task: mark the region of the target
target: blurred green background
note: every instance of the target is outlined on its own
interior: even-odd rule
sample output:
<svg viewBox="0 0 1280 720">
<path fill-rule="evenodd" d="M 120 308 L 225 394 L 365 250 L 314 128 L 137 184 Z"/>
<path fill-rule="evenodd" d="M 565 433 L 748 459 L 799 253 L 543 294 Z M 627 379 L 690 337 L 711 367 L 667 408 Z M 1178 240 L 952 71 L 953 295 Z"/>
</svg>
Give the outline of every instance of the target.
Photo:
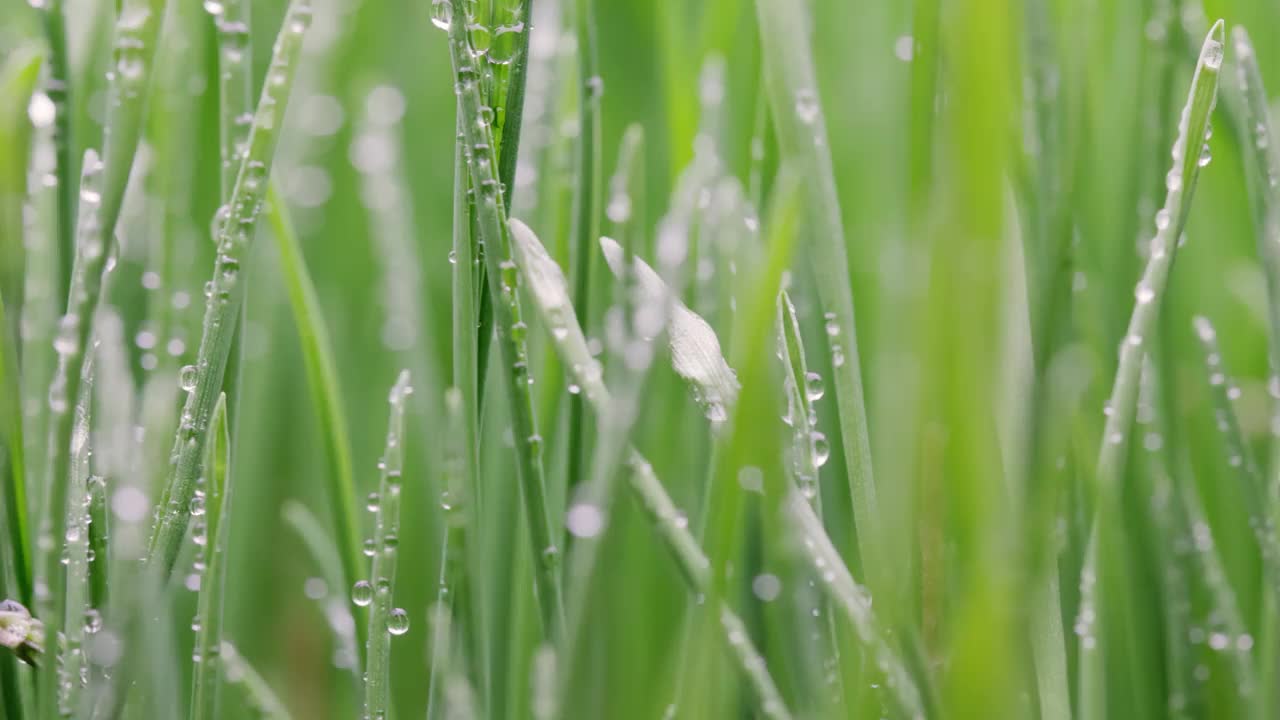
<svg viewBox="0 0 1280 720">
<path fill-rule="evenodd" d="M 922 36 L 921 15 L 933 4 L 893 0 L 793 0 L 810 6 L 813 53 L 843 216 L 879 487 L 911 487 L 923 453 L 915 416 L 934 386 L 911 381 L 913 372 L 943 378 L 951 365 L 927 351 L 930 322 L 967 321 L 938 309 L 929 282 L 951 272 L 963 297 L 971 263 L 986 266 L 1001 287 L 999 313 L 971 320 L 992 394 L 972 406 L 974 425 L 994 423 L 1006 439 L 1016 432 L 1029 362 L 1022 320 L 984 334 L 995 320 L 1023 317 L 1021 156 L 1034 154 L 1026 57 L 1049 56 L 1063 180 L 1057 188 L 1038 187 L 1070 216 L 1072 269 L 1072 321 L 1054 380 L 1065 397 L 1055 423 L 1072 458 L 1065 496 L 1086 495 L 1121 339 L 1162 193 L 1176 121 L 1209 17 L 1249 27 L 1265 78 L 1280 89 L 1280 4 L 1263 0 L 1051 0 L 1038 23 L 1023 2 L 943 2 L 940 24 Z M 428 605 L 434 600 L 440 569 L 443 392 L 451 380 L 451 241 L 455 106 L 446 34 L 431 26 L 429 2 L 318 0 L 274 171 L 290 207 L 334 343 L 361 494 L 376 488 L 388 390 L 400 368 L 413 371 L 397 604 L 411 611 L 411 630 L 394 641 L 394 695 L 399 718 L 418 716 L 427 701 Z M 303 587 L 320 573 L 279 511 L 292 498 L 327 519 L 324 455 L 274 245 L 260 237 L 247 264 L 250 277 L 226 632 L 300 718 L 350 717 L 350 684 L 335 665 L 331 623 L 347 589 Z M 111 297 L 125 318 L 136 384 L 170 388 L 200 339 L 201 290 L 214 260 L 208 230 L 219 200 L 214 30 L 199 3 L 188 0 L 169 7 L 141 157 L 126 203 Z M 595 0 L 602 99 L 604 178 L 613 175 L 624 130 L 637 123 L 644 133 L 640 255 L 652 258 L 652 237 L 701 132 L 709 134 L 723 162 L 720 173 L 750 184 L 753 133 L 762 102 L 760 26 L 749 0 Z M 1222 457 L 1189 318 L 1204 314 L 1217 325 L 1224 356 L 1241 389 L 1236 411 L 1264 466 L 1271 419 L 1267 382 L 1267 298 L 1237 131 L 1220 112 L 1162 322 L 1182 453 L 1196 481 L 1226 569 L 1251 625 L 1260 615 L 1259 559 Z M 589 667 L 575 668 L 574 717 L 658 718 L 674 697 L 688 594 L 633 502 L 619 501 L 599 564 L 602 591 L 590 610 Z M 577 104 L 572 2 L 535 0 L 530 97 L 512 215 L 527 220 L 562 261 L 567 258 Z M 482 431 L 489 519 L 481 545 L 494 654 L 490 717 L 526 717 L 530 658 L 538 637 L 530 571 L 514 478 L 501 404 L 488 404 Z M 665 364 L 659 362 L 635 437 L 680 506 L 695 512 L 711 463 L 706 425 Z M 112 7 L 102 0 L 67 0 L 76 152 L 100 145 Z M 543 337 L 531 332 L 549 478 L 566 462 L 557 437 L 567 399 Z M 994 204 L 1001 235 L 989 250 L 945 249 L 950 232 L 973 218 L 947 209 L 973 197 Z M 1083 533 L 1078 505 L 1063 501 L 1055 534 L 1068 535 L 1062 563 L 1063 615 L 1069 642 Z M 0 58 L 43 44 L 37 14 L 21 0 L 0 0 Z M 854 557 L 849 492 L 843 480 L 824 480 L 828 529 L 846 557 Z M 284 3 L 253 0 L 253 57 L 260 83 Z M 804 272 L 792 277 L 807 338 L 820 347 L 822 320 Z M 897 527 L 902 577 L 915 577 L 914 527 Z M 42 403 L 49 371 L 35 364 L 24 384 L 27 407 Z M 964 53 L 973 45 L 1008 48 L 1001 62 L 965 64 Z M 819 419 L 829 438 L 838 436 L 833 400 L 826 400 Z M 914 516 L 912 489 L 885 521 Z M 1150 500 L 1134 482 L 1128 500 L 1136 518 Z M 844 478 L 838 442 L 822 477 Z M 49 211 L 49 192 L 36 190 L 32 215 Z M 762 166 L 771 174 L 779 160 L 770 136 Z M 824 378 L 834 372 L 824 352 L 809 353 Z M 50 282 L 48 268 L 28 268 L 26 283 Z M 942 52 L 936 79 L 917 62 Z M 1007 706 L 1023 716 L 1032 701 L 1018 695 Z M 1158 584 L 1138 563 L 1135 587 Z M 987 480 L 951 475 L 952 482 L 984 487 Z M 1159 633 L 1159 618 L 1147 618 L 1138 632 Z M 1159 668 L 1162 643 L 1153 641 L 1148 658 Z M 756 623 L 764 610 L 756 603 L 742 613 Z M 62 312 L 34 302 L 25 313 Z M 598 313 L 588 323 L 589 336 L 603 327 Z M 156 412 L 174 412 L 160 391 Z M 980 183 L 988 160 L 996 182 Z M 764 552 L 748 538 L 746 556 Z M 930 81 L 938 95 L 918 96 Z"/>
</svg>

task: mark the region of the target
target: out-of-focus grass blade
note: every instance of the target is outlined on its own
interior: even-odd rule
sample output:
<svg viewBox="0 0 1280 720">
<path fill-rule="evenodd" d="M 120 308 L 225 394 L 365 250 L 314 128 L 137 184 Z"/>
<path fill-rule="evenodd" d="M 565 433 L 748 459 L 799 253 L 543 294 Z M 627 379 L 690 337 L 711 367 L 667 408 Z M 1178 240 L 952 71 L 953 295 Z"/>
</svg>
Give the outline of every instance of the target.
<svg viewBox="0 0 1280 720">
<path fill-rule="evenodd" d="M 66 509 L 65 532 L 65 558 L 60 558 L 66 568 L 65 605 L 68 617 L 63 632 L 59 650 L 62 654 L 60 672 L 67 678 L 80 679 L 83 675 L 86 655 L 84 647 L 86 624 L 82 619 L 90 618 L 89 569 L 88 485 L 90 480 L 91 432 L 91 414 L 95 367 L 94 352 L 89 352 L 83 367 L 81 385 L 84 391 L 76 405 L 71 444 L 71 459 L 69 485 L 69 502 Z M 83 685 L 76 681 L 63 681 L 58 698 L 59 713 L 69 714 L 80 708 Z"/>
<path fill-rule="evenodd" d="M 407 616 L 403 609 L 393 608 L 398 551 L 403 455 L 403 431 L 405 403 L 412 391 L 407 370 L 401 372 L 389 395 L 390 407 L 385 451 L 379 464 L 381 470 L 378 495 L 371 503 L 376 503 L 370 581 L 360 581 L 352 591 L 355 604 L 369 606 L 366 656 L 364 714 L 370 718 L 386 717 L 390 707 L 390 640 L 407 630 Z"/>
<path fill-rule="evenodd" d="M 1200 169 L 1208 160 L 1206 138 L 1210 115 L 1216 103 L 1218 81 L 1224 52 L 1224 24 L 1220 19 L 1205 38 L 1179 125 L 1179 135 L 1173 150 L 1174 163 L 1166 178 L 1167 192 L 1164 207 L 1156 214 L 1156 237 L 1152 240 L 1149 260 L 1135 291 L 1136 301 L 1121 348 L 1119 364 L 1108 405 L 1108 414 L 1101 443 L 1096 476 L 1097 506 L 1082 579 L 1082 609 L 1101 614 L 1108 607 L 1123 608 L 1126 602 L 1122 553 L 1124 530 L 1120 512 L 1120 494 L 1129 434 L 1134 420 L 1141 369 L 1147 341 L 1157 329 L 1157 320 L 1179 241 L 1185 226 Z M 1089 717 L 1099 717 L 1106 699 L 1102 670 L 1103 652 L 1110 633 L 1089 627 L 1081 633 L 1080 690 L 1079 712 Z M 1111 569 L 1098 567 L 1100 562 L 1111 564 Z M 1122 629 L 1116 628 L 1116 641 Z"/>
<path fill-rule="evenodd" d="M 833 383 L 851 495 L 860 557 L 874 588 L 878 574 L 879 546 L 878 507 L 868 431 L 845 235 L 824 118 L 817 92 L 817 81 L 811 52 L 805 4 L 791 0 L 756 0 L 759 27 L 769 29 L 761 34 L 764 72 L 774 124 L 784 159 L 793 162 L 804 181 L 812 226 L 814 274 L 827 328 L 833 372 Z"/>
<path fill-rule="evenodd" d="M 225 557 L 229 538 L 229 511 L 231 507 L 231 446 L 228 425 L 226 397 L 222 394 L 215 408 L 210 431 L 213 436 L 209 442 L 204 464 L 207 490 L 193 498 L 192 515 L 203 515 L 203 528 L 196 529 L 203 534 L 208 557 L 199 589 L 193 685 L 188 716 L 194 720 L 210 720 L 218 716 L 219 695 L 223 661 L 221 657 L 223 608 L 227 574 Z"/>
<path fill-rule="evenodd" d="M 7 563 L 0 563 L 0 574 L 5 573 L 4 566 L 11 568 L 16 586 L 14 595 L 25 605 L 32 602 L 32 562 L 27 523 L 26 474 L 24 459 L 24 452 L 16 347 L 8 341 L 11 336 L 5 323 L 5 303 L 0 297 L 0 392 L 4 392 L 4 399 L 0 401 L 0 481 L 4 488 L 0 503 L 5 511 Z M 0 585 L 6 581 L 0 578 Z"/>
<path fill-rule="evenodd" d="M 190 516 L 186 510 L 195 489 L 214 405 L 221 389 L 245 288 L 240 267 L 247 253 L 270 176 L 270 168 L 292 86 L 303 37 L 311 18 L 310 0 L 293 0 L 283 20 L 249 136 L 249 149 L 240 168 L 226 218 L 218 225 L 218 254 L 208 292 L 202 336 L 195 365 L 183 369 L 182 384 L 188 393 L 173 446 L 177 461 L 166 484 L 150 546 L 148 565 L 166 579 L 172 572 Z"/>
<path fill-rule="evenodd" d="M 540 315 L 550 329 L 554 344 L 573 380 L 596 412 L 608 412 L 612 397 L 604 384 L 600 366 L 591 355 L 584 335 L 575 315 L 564 274 L 525 223 L 513 219 L 510 223 L 517 263 Z M 628 456 L 627 482 L 692 589 L 703 594 L 711 589 L 709 562 L 649 463 L 632 448 Z M 719 600 L 719 618 L 726 640 L 755 696 L 758 710 L 768 718 L 790 717 L 767 667 L 752 643 L 741 620 L 723 600 Z"/>
<path fill-rule="evenodd" d="M 63 0 L 50 0 L 42 5 L 42 27 L 50 54 L 46 85 L 46 95 L 53 109 L 52 126 L 52 137 L 55 153 L 54 173 L 57 181 L 56 206 L 56 256 L 60 264 L 57 274 L 56 293 L 62 293 L 72 274 L 72 260 L 75 251 L 76 187 L 73 181 L 76 147 L 71 134 L 73 116 L 70 91 L 71 69 L 68 56 L 66 22 Z"/>
<path fill-rule="evenodd" d="M 27 172 L 32 124 L 28 118 L 30 104 L 43 59 L 40 53 L 24 46 L 9 54 L 0 68 L 0 106 L 6 109 L 0 113 L 0 299 L 6 303 L 13 314 L 9 324 L 0 324 L 4 331 L 16 339 L 17 319 L 20 313 L 23 297 L 24 258 L 22 205 L 26 194 Z M 40 96 L 36 104 L 47 107 L 47 96 Z"/>
<path fill-rule="evenodd" d="M 1267 491 L 1243 432 L 1233 402 L 1241 393 L 1226 372 L 1225 364 L 1213 324 L 1205 316 L 1196 316 L 1193 320 L 1193 328 L 1202 348 L 1216 425 L 1221 434 L 1227 462 L 1241 483 L 1249 525 L 1253 530 L 1263 562 L 1264 575 L 1273 592 L 1280 591 L 1280 544 L 1272 518 L 1268 510 Z"/>
<path fill-rule="evenodd" d="M 517 287 L 517 270 L 513 261 L 504 198 L 496 172 L 496 161 L 491 130 L 485 118 L 493 115 L 481 102 L 481 76 L 476 66 L 476 57 L 463 22 L 467 15 L 463 0 L 450 0 L 449 44 L 461 111 L 462 139 L 472 185 L 476 193 L 476 227 L 483 245 L 489 292 L 498 327 L 499 351 L 511 414 L 519 480 L 532 542 L 530 547 L 536 572 L 536 589 L 544 636 L 557 639 L 563 626 L 564 612 L 559 576 L 560 554 L 551 525 L 542 459 L 542 438 L 538 435 L 529 383 L 530 375 L 526 342 L 527 326 L 523 323 Z"/>
<path fill-rule="evenodd" d="M 329 482 L 329 502 L 342 571 L 340 587 L 348 588 L 357 580 L 362 564 L 360 527 L 351 455 L 350 437 L 336 365 L 335 355 L 313 282 L 308 271 L 288 210 L 273 178 L 267 190 L 266 216 L 281 259 L 281 269 L 301 347 L 309 391 L 322 432 Z M 363 653 L 364 635 L 363 611 L 357 610 L 357 645 Z"/>
<path fill-rule="evenodd" d="M 291 720 L 291 714 L 275 692 L 262 677 L 237 650 L 229 641 L 222 641 L 221 654 L 226 671 L 226 677 L 228 684 L 242 685 L 248 703 L 260 716 L 269 720 Z"/>
<path fill-rule="evenodd" d="M 351 612 L 351 586 L 345 578 L 338 548 L 331 538 L 327 527 L 303 504 L 291 499 L 285 501 L 281 509 L 281 518 L 295 533 L 306 549 L 325 584 L 324 611 L 334 635 L 334 641 L 337 649 L 335 657 L 342 658 L 341 665 L 350 672 L 354 682 L 360 685 L 363 666 L 359 661 L 360 652 L 356 647 L 356 623 Z"/>
</svg>

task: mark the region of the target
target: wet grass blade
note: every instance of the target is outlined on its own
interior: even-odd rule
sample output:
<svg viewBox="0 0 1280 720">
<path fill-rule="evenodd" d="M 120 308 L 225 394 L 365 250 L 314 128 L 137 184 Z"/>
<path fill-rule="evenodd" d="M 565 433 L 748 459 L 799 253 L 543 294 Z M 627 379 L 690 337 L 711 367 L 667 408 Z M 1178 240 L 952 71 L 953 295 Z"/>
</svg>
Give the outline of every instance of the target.
<svg viewBox="0 0 1280 720">
<path fill-rule="evenodd" d="M 150 544 L 147 564 L 163 578 L 170 577 L 190 518 L 186 510 L 195 489 L 214 406 L 220 392 L 245 291 L 240 265 L 246 256 L 267 187 L 271 165 L 297 67 L 303 37 L 311 18 L 310 0 L 293 0 L 283 20 L 249 136 L 249 149 L 239 171 L 229 207 L 229 213 L 218 229 L 218 255 L 209 287 L 202 333 L 196 364 L 184 369 L 183 386 L 189 388 L 173 447 L 177 461 L 165 487 L 160 505 L 161 509 Z"/>
<path fill-rule="evenodd" d="M 592 278 L 595 256 L 594 245 L 600 234 L 600 216 L 602 185 L 601 97 L 603 92 L 603 82 L 598 74 L 597 32 L 595 14 L 595 0 L 576 0 L 574 4 L 579 62 L 579 130 L 575 152 L 577 164 L 573 200 L 573 220 L 571 229 L 574 245 L 572 270 L 575 307 L 585 327 L 591 327 L 594 309 L 591 304 L 593 287 Z M 569 397 L 567 477 L 569 492 L 584 481 L 585 441 L 584 399 L 579 394 Z"/>
<path fill-rule="evenodd" d="M 101 277 L 101 257 L 104 252 L 98 232 L 98 202 L 100 198 L 102 164 L 93 150 L 85 153 L 80 190 L 81 201 L 77 235 L 77 254 L 66 313 L 60 322 L 55 348 L 58 354 L 58 365 L 49 392 L 49 437 L 44 479 L 46 486 L 40 521 L 39 536 L 48 539 L 47 548 L 40 552 L 37 580 L 49 589 L 39 608 L 51 638 L 57 638 L 63 632 L 67 606 L 67 573 L 61 562 L 61 549 L 66 533 L 67 504 L 70 493 L 73 456 L 72 443 L 75 420 L 74 407 L 78 398 L 93 309 Z M 40 673 L 39 694 L 41 711 L 51 718 L 59 695 L 56 673 Z"/>
<path fill-rule="evenodd" d="M 61 294 L 69 283 L 73 270 L 72 264 L 75 251 L 76 213 L 77 206 L 74 162 L 76 145 L 72 138 L 71 69 L 68 57 L 66 20 L 63 0 L 50 0 L 42 5 L 42 27 L 49 52 L 47 80 L 45 84 L 46 94 L 54 109 L 52 138 L 55 152 L 54 173 L 57 181 L 56 196 L 56 255 L 59 263 L 55 293 Z"/>
<path fill-rule="evenodd" d="M 215 407 L 205 461 L 206 491 L 193 499 L 192 515 L 203 515 L 203 527 L 196 530 L 205 538 L 205 544 L 200 550 L 207 555 L 197 602 L 195 662 L 189 717 L 193 720 L 209 720 L 218 717 L 219 696 L 223 662 L 221 657 L 223 612 L 227 576 L 226 553 L 230 535 L 228 522 L 231 505 L 231 448 L 226 399 L 223 394 Z"/>
<path fill-rule="evenodd" d="M 393 608 L 398 551 L 403 459 L 403 426 L 406 399 L 412 392 L 408 371 L 402 371 L 389 394 L 390 407 L 385 451 L 379 463 L 380 477 L 378 496 L 370 501 L 376 505 L 370 581 L 360 581 L 352 591 L 355 605 L 369 605 L 366 656 L 364 712 L 368 718 L 387 717 L 390 706 L 390 643 L 392 636 L 401 635 L 407 630 L 408 619 L 404 609 Z"/>
<path fill-rule="evenodd" d="M 759 26 L 770 30 L 761 34 L 762 60 L 773 121 L 784 159 L 796 167 L 804 182 L 813 230 L 811 254 L 818 295 L 827 322 L 835 396 L 854 515 L 859 553 L 874 588 L 878 574 L 879 543 L 878 508 L 857 339 L 845 235 L 823 113 L 817 94 L 817 81 L 809 42 L 805 6 L 791 0 L 756 0 Z"/>
<path fill-rule="evenodd" d="M 281 270 L 301 348 L 308 388 L 320 426 L 329 482 L 328 495 L 337 547 L 342 570 L 341 587 L 349 587 L 356 581 L 363 563 L 361 552 L 360 524 L 351 456 L 350 435 L 345 414 L 333 347 L 316 292 L 286 205 L 273 178 L 267 190 L 266 216 L 281 259 Z M 362 652 L 364 645 L 364 623 L 357 621 L 357 646 Z M 357 620 L 361 619 L 362 611 L 357 609 Z"/>
<path fill-rule="evenodd" d="M 596 413 L 610 412 L 611 396 L 604 383 L 599 363 L 592 357 L 573 308 L 564 274 L 530 229 L 517 219 L 510 222 L 518 266 L 540 316 L 550 330 L 555 347 L 572 378 Z M 648 461 L 633 448 L 628 451 L 627 463 L 630 469 L 626 476 L 628 484 L 664 544 L 674 557 L 684 578 L 695 592 L 704 593 L 711 590 L 710 563 Z M 767 717 L 784 718 L 789 716 L 773 678 L 740 619 L 723 600 L 719 600 L 718 615 L 727 644 L 751 688 L 759 710 Z"/>
<path fill-rule="evenodd" d="M 1121 611 L 1128 603 L 1123 584 L 1117 581 L 1124 576 L 1121 554 L 1124 530 L 1121 519 L 1120 496 L 1129 436 L 1135 415 L 1142 363 L 1148 340 L 1157 330 L 1157 320 L 1180 237 L 1185 226 L 1202 163 L 1207 162 L 1206 133 L 1217 95 L 1217 88 L 1224 48 L 1224 26 L 1221 20 L 1214 24 L 1203 44 L 1179 126 L 1179 135 L 1173 150 L 1174 164 L 1168 175 L 1165 205 L 1156 215 L 1157 233 L 1151 244 L 1147 265 L 1135 290 L 1136 301 L 1121 348 L 1118 368 L 1108 404 L 1108 414 L 1101 442 L 1096 474 L 1097 503 L 1082 576 L 1082 609 L 1098 613 L 1113 607 Z M 1081 633 L 1079 713 L 1097 718 L 1105 701 L 1103 658 L 1106 648 L 1095 647 L 1110 636 L 1090 629 Z M 1099 568 L 1099 562 L 1107 562 L 1111 567 Z"/>
<path fill-rule="evenodd" d="M 563 626 L 564 612 L 559 576 L 560 552 L 553 534 L 542 464 L 542 440 L 537 431 L 531 396 L 527 346 L 525 342 L 528 327 L 523 323 L 517 287 L 517 269 L 512 261 L 504 201 L 495 172 L 496 161 L 492 137 L 481 99 L 480 78 L 463 20 L 466 15 L 462 0 L 450 0 L 452 11 L 449 26 L 449 45 L 460 103 L 465 156 L 476 197 L 476 226 L 484 251 L 490 296 L 497 321 L 501 365 L 511 417 L 517 460 L 517 472 L 529 528 L 536 579 L 535 584 L 544 637 L 557 638 Z"/>
</svg>

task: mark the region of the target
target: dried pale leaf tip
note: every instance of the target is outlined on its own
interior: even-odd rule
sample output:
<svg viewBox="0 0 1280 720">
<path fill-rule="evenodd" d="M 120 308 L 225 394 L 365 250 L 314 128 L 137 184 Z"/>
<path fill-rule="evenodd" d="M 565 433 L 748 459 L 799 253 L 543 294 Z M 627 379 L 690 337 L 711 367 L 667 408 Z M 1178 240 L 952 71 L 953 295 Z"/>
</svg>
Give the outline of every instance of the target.
<svg viewBox="0 0 1280 720">
<path fill-rule="evenodd" d="M 733 370 L 725 360 L 715 331 L 702 317 L 692 311 L 677 298 L 653 269 L 639 258 L 634 258 L 632 273 L 635 282 L 636 300 L 638 306 L 658 304 L 667 308 L 667 335 L 674 370 L 692 386 L 697 400 L 702 405 L 707 417 L 714 422 L 724 422 L 728 416 L 728 408 L 735 403 L 740 385 Z M 606 260 L 615 276 L 624 276 L 625 253 L 617 242 L 607 237 L 602 237 L 600 241 Z"/>
</svg>

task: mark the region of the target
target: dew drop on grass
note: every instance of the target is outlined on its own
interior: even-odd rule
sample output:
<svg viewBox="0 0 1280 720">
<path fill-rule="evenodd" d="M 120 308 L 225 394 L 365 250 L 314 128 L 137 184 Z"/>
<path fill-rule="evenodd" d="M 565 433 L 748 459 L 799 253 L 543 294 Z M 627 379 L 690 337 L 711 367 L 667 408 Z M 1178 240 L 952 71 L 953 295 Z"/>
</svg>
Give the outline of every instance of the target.
<svg viewBox="0 0 1280 720">
<path fill-rule="evenodd" d="M 492 42 L 492 36 L 489 29 L 483 25 L 478 23 L 474 23 L 467 27 L 470 41 L 470 45 L 473 53 L 476 57 L 484 56 L 490 49 Z"/>
<path fill-rule="evenodd" d="M 374 540 L 370 538 L 371 539 L 365 539 L 363 543 L 363 554 L 368 557 L 373 557 L 376 549 L 376 544 Z"/>
<path fill-rule="evenodd" d="M 600 534 L 604 526 L 604 513 L 596 504 L 583 502 L 574 504 L 567 512 L 565 524 L 570 533 L 579 538 L 591 538 Z"/>
<path fill-rule="evenodd" d="M 432 7 L 432 22 L 434 26 L 444 31 L 448 31 L 452 23 L 452 4 L 450 0 L 433 0 Z"/>
<path fill-rule="evenodd" d="M 192 517 L 199 517 L 204 515 L 206 511 L 205 500 L 205 496 L 202 491 L 196 490 L 189 504 L 189 511 Z"/>
<path fill-rule="evenodd" d="M 391 610 L 387 619 L 387 629 L 390 634 L 396 636 L 404 635 L 409 630 L 409 618 L 407 612 L 402 608 L 397 607 Z"/>
<path fill-rule="evenodd" d="M 824 325 L 826 334 L 831 337 L 835 337 L 839 335 L 840 329 L 834 312 L 828 312 L 824 314 Z"/>
<path fill-rule="evenodd" d="M 204 10 L 211 15 L 218 16 L 222 14 L 224 10 L 223 3 L 218 0 L 205 0 L 203 4 Z"/>
<path fill-rule="evenodd" d="M 367 580 L 360 580 L 352 587 L 352 600 L 354 604 L 360 607 L 366 607 L 372 602 L 374 590 L 372 585 Z"/>
<path fill-rule="evenodd" d="M 1163 208 L 1155 214 L 1155 225 L 1158 230 L 1163 231 L 1169 227 L 1171 219 L 1170 212 L 1166 209 Z"/>
<path fill-rule="evenodd" d="M 811 401 L 817 401 L 823 397 L 825 390 L 822 377 L 819 373 L 810 371 L 805 375 L 805 389 L 806 397 Z"/>
<path fill-rule="evenodd" d="M 367 510 L 372 513 L 378 512 L 380 505 L 380 499 L 378 493 L 374 492 L 369 494 L 367 498 L 366 505 Z"/>
<path fill-rule="evenodd" d="M 1145 304 L 1153 300 L 1155 295 L 1154 291 L 1150 286 L 1143 282 L 1140 282 L 1135 288 L 1135 296 L 1138 303 Z"/>
<path fill-rule="evenodd" d="M 194 392 L 196 388 L 197 372 L 195 365 L 186 365 L 180 370 L 179 383 L 182 390 L 188 393 Z"/>
<path fill-rule="evenodd" d="M 817 119 L 820 113 L 820 107 L 816 93 L 810 89 L 802 89 L 796 92 L 795 99 L 795 107 L 796 113 L 799 118 L 804 124 L 809 125 L 813 124 Z"/>
<path fill-rule="evenodd" d="M 810 436 L 814 467 L 821 467 L 826 464 L 830 456 L 830 447 L 826 437 L 821 431 L 813 431 Z"/>
<path fill-rule="evenodd" d="M 771 602 L 777 598 L 781 592 L 782 586 L 780 579 L 775 575 L 768 573 L 763 573 L 756 576 L 752 582 L 752 590 L 754 595 L 763 602 Z"/>
</svg>

